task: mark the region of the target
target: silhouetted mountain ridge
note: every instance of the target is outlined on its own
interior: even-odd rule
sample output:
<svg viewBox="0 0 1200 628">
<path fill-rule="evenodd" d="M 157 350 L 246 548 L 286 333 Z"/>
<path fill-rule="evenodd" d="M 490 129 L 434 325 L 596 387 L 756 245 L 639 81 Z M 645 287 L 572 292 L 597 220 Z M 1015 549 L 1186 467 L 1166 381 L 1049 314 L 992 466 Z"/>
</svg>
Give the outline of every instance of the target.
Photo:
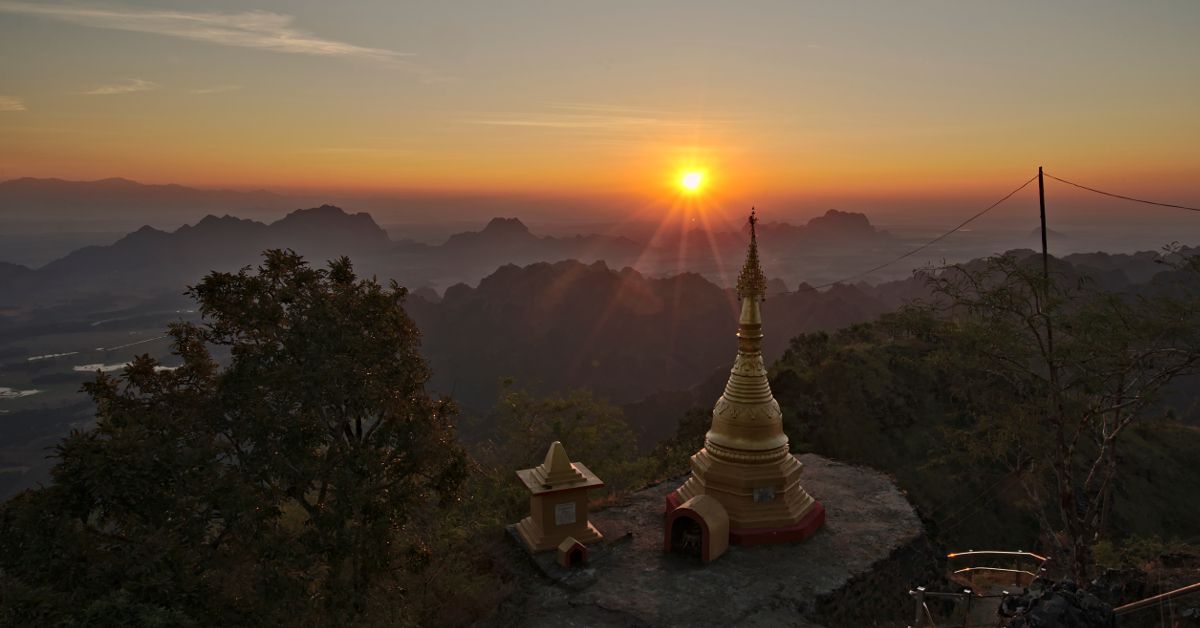
<svg viewBox="0 0 1200 628">
<path fill-rule="evenodd" d="M 810 219 L 803 225 L 798 226 L 780 222 L 775 222 L 762 225 L 758 229 L 765 244 L 774 239 L 814 239 L 819 238 L 826 241 L 830 238 L 837 240 L 851 239 L 856 240 L 890 239 L 890 234 L 873 226 L 866 214 L 829 209 L 825 214 Z"/>
<path fill-rule="evenodd" d="M 712 246 L 700 246 L 706 241 L 640 243 L 626 237 L 594 234 L 559 237 L 536 235 L 517 217 L 494 217 L 481 230 L 456 233 L 438 246 L 391 239 L 368 213 L 348 213 L 332 204 L 292 211 L 271 224 L 235 216 L 210 214 L 170 232 L 145 226 L 109 245 L 84 247 L 33 271 L 10 268 L 0 273 L 0 289 L 7 305 L 21 306 L 26 312 L 59 303 L 120 297 L 128 307 L 151 295 L 178 291 L 215 269 L 229 271 L 260 262 L 261 251 L 270 248 L 294 249 L 318 267 L 331 257 L 350 256 L 361 274 L 394 280 L 430 296 L 430 290 L 463 283 L 450 289 L 455 293 L 494 274 L 502 277 L 513 269 L 539 262 L 578 260 L 586 264 L 602 260 L 608 269 L 636 266 L 643 275 L 674 275 L 693 270 L 717 285 L 732 286 L 749 233 L 716 231 L 695 237 L 711 238 Z M 804 255 L 821 244 L 837 243 L 838 255 L 886 251 L 892 236 L 873 227 L 865 215 L 831 210 L 799 227 L 780 222 L 760 225 L 761 252 L 767 273 L 773 276 L 768 291 L 771 296 L 789 291 L 783 277 L 793 276 L 812 259 Z M 1109 286 L 1144 280 L 1163 267 L 1152 254 L 1115 256 L 1097 253 L 1073 258 Z M 911 292 L 918 281 L 858 286 L 886 303 L 894 303 Z M 828 233 L 839 233 L 853 239 L 842 241 Z M 130 182 L 116 180 L 105 185 L 124 186 Z M 829 292 L 841 296 L 845 286 Z"/>
<path fill-rule="evenodd" d="M 561 238 L 550 236 L 537 236 L 518 218 L 495 217 L 480 231 L 470 231 L 453 234 L 441 245 L 422 249 L 438 256 L 506 256 L 502 263 L 529 263 L 535 261 L 555 261 L 571 258 L 590 260 L 604 259 L 616 264 L 632 263 L 645 247 L 627 238 L 592 234 Z M 495 268 L 497 260 L 488 259 L 489 266 Z"/>
<path fill-rule="evenodd" d="M 270 224 L 236 217 L 208 215 L 193 225 L 185 225 L 171 232 L 145 226 L 123 237 L 111 245 L 83 247 L 26 275 L 0 274 L 1 286 L 35 301 L 85 294 L 149 294 L 163 290 L 177 291 L 213 270 L 233 270 L 259 261 L 263 249 L 288 247 L 316 261 L 349 254 L 366 255 L 379 254 L 391 248 L 392 244 L 384 230 L 366 213 L 348 214 L 339 208 L 327 205 L 316 208 L 297 210 Z"/>
</svg>

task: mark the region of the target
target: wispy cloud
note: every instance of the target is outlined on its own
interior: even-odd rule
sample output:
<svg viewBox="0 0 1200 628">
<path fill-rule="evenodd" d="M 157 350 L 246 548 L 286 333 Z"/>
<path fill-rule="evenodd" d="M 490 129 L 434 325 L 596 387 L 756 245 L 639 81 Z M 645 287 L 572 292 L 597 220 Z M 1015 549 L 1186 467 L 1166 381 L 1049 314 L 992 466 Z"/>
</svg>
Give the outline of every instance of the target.
<svg viewBox="0 0 1200 628">
<path fill-rule="evenodd" d="M 294 16 L 261 11 L 250 11 L 235 13 L 173 11 L 136 8 L 107 8 L 79 5 L 0 1 L 0 12 L 48 18 L 96 28 L 157 34 L 220 45 L 261 49 L 284 53 L 345 57 L 390 61 L 410 54 L 386 49 L 367 47 L 320 37 L 293 26 Z"/>
<path fill-rule="evenodd" d="M 740 119 L 730 116 L 698 115 L 691 113 L 607 104 L 577 103 L 549 103 L 546 111 L 530 114 L 493 115 L 464 120 L 470 124 L 589 131 L 635 131 L 645 127 L 666 128 L 694 128 L 698 126 L 710 126 L 736 123 Z"/>
<path fill-rule="evenodd" d="M 383 154 L 394 154 L 408 153 L 413 152 L 406 149 L 389 147 L 315 147 L 301 151 L 310 154 L 333 155 Z"/>
<path fill-rule="evenodd" d="M 27 109 L 22 100 L 14 97 L 0 96 L 0 112 L 15 112 L 26 111 Z"/>
<path fill-rule="evenodd" d="M 187 93 L 201 95 L 224 93 L 233 91 L 240 90 L 242 86 L 236 85 L 218 85 L 216 86 L 204 87 L 189 89 Z"/>
<path fill-rule="evenodd" d="M 149 91 L 154 90 L 158 88 L 158 84 L 153 82 L 135 78 L 120 83 L 103 85 L 87 90 L 78 93 L 86 95 L 115 95 Z"/>
</svg>

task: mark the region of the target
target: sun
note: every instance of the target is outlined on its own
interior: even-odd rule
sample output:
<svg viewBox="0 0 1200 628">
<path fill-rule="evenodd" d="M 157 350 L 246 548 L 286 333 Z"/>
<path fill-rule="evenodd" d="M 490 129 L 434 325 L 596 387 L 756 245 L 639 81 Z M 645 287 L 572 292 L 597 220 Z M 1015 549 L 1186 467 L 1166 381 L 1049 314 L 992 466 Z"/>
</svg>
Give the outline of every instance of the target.
<svg viewBox="0 0 1200 628">
<path fill-rule="evenodd" d="M 679 179 L 679 184 L 682 190 L 686 193 L 694 193 L 699 191 L 703 187 L 705 180 L 704 172 L 697 170 L 689 170 L 683 172 Z"/>
</svg>

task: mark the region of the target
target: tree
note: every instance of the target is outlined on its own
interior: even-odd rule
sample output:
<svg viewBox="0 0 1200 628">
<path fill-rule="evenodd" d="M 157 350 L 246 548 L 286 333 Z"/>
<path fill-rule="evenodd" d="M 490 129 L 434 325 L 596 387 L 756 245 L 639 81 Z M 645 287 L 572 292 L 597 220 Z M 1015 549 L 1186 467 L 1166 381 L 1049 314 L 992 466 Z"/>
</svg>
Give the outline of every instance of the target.
<svg viewBox="0 0 1200 628">
<path fill-rule="evenodd" d="M 1188 468 L 1200 442 L 1193 425 L 1178 425 L 1175 410 L 1195 408 L 1194 375 L 1200 342 L 1197 259 L 1157 275 L 1151 283 L 1121 286 L 1121 293 L 1102 291 L 1061 262 L 1054 265 L 1052 294 L 1062 301 L 1051 308 L 1056 348 L 1043 354 L 1034 333 L 1045 339 L 1045 321 L 1032 312 L 1044 281 L 1038 261 L 1011 256 L 944 269 L 934 282 L 943 289 L 932 302 L 910 304 L 871 323 L 797 337 L 772 370 L 772 388 L 784 411 L 785 427 L 794 447 L 851 462 L 866 464 L 891 472 L 922 514 L 936 540 L 954 549 L 985 546 L 1029 547 L 1042 531 L 1041 552 L 1055 555 L 1055 565 L 1082 579 L 1093 543 L 1130 536 L 1185 535 L 1200 521 L 1188 501 L 1198 481 Z M 1064 442 L 1074 443 L 1068 466 L 1056 448 L 1058 425 L 1044 356 L 1054 354 L 1070 423 L 1062 423 Z M 1067 478 L 1074 508 L 1062 509 L 1057 474 L 1061 470 Z M 1065 522 L 1077 517 L 1073 533 Z M 1119 387 L 1121 372 L 1129 378 Z"/>
<path fill-rule="evenodd" d="M 651 462 L 639 456 L 635 434 L 619 408 L 602 399 L 597 399 L 589 389 L 577 389 L 562 395 L 536 397 L 527 391 L 513 386 L 512 382 L 503 382 L 499 400 L 492 412 L 499 436 L 493 449 L 496 466 L 509 475 L 515 470 L 540 464 L 550 444 L 555 441 L 561 441 L 572 459 L 583 462 L 605 482 L 610 491 L 622 491 L 645 482 Z"/>
<path fill-rule="evenodd" d="M 959 442 L 982 457 L 1003 461 L 1020 480 L 1020 484 L 1071 576 L 1086 583 L 1091 563 L 1091 547 L 1105 531 L 1106 518 L 1112 503 L 1112 487 L 1119 470 L 1118 450 L 1124 434 L 1137 421 L 1161 412 L 1161 393 L 1179 376 L 1195 372 L 1200 364 L 1200 322 L 1197 298 L 1185 278 L 1195 282 L 1196 261 L 1190 260 L 1173 275 L 1172 286 L 1153 285 L 1158 294 L 1144 295 L 1103 291 L 1062 263 L 1048 276 L 1033 258 L 1008 254 L 977 264 L 948 266 L 932 280 L 961 345 L 955 349 L 960 362 L 952 385 L 973 410 L 976 423 L 959 433 Z"/>
<path fill-rule="evenodd" d="M 965 454 L 961 448 L 947 446 L 946 430 L 962 429 L 975 421 L 969 406 L 947 385 L 958 378 L 963 361 L 954 327 L 928 305 L 912 304 L 875 321 L 832 331 L 799 335 L 772 368 L 771 388 L 783 411 L 784 427 L 794 451 L 815 453 L 849 463 L 867 465 L 890 474 L 921 514 L 936 541 L 957 548 L 1026 542 L 1036 534 L 1036 524 L 1014 509 L 984 510 L 994 503 L 977 498 L 989 488 L 1003 484 L 1005 470 L 993 461 Z"/>
<path fill-rule="evenodd" d="M 455 409 L 447 399 L 430 399 L 422 387 L 430 374 L 418 353 L 418 332 L 402 308 L 405 289 L 357 278 L 345 257 L 317 270 L 290 251 L 268 251 L 258 272 L 212 273 L 187 292 L 198 301 L 204 324 L 177 323 L 169 329 L 180 365 L 169 368 L 141 355 L 118 378 L 102 374 L 84 387 L 97 404 L 96 425 L 88 431 L 75 431 L 57 447 L 52 485 L 11 499 L 0 512 L 0 624 L 83 622 L 88 617 L 129 618 L 138 623 L 221 625 L 288 622 L 307 616 L 314 623 L 340 623 L 367 610 L 373 600 L 403 598 L 394 576 L 406 568 L 411 515 L 452 501 L 467 469 L 450 421 Z"/>
</svg>

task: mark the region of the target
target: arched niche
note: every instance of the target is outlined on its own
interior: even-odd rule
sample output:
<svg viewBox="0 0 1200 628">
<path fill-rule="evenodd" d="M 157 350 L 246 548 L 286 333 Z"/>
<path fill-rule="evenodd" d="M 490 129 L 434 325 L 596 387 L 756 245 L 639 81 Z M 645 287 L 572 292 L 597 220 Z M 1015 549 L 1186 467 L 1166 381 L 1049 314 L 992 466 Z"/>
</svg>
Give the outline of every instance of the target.
<svg viewBox="0 0 1200 628">
<path fill-rule="evenodd" d="M 698 495 L 688 500 L 667 514 L 664 524 L 664 551 L 668 553 L 698 554 L 701 560 L 706 563 L 716 559 L 727 550 L 729 541 L 729 521 L 727 513 L 719 501 L 706 495 Z"/>
</svg>

